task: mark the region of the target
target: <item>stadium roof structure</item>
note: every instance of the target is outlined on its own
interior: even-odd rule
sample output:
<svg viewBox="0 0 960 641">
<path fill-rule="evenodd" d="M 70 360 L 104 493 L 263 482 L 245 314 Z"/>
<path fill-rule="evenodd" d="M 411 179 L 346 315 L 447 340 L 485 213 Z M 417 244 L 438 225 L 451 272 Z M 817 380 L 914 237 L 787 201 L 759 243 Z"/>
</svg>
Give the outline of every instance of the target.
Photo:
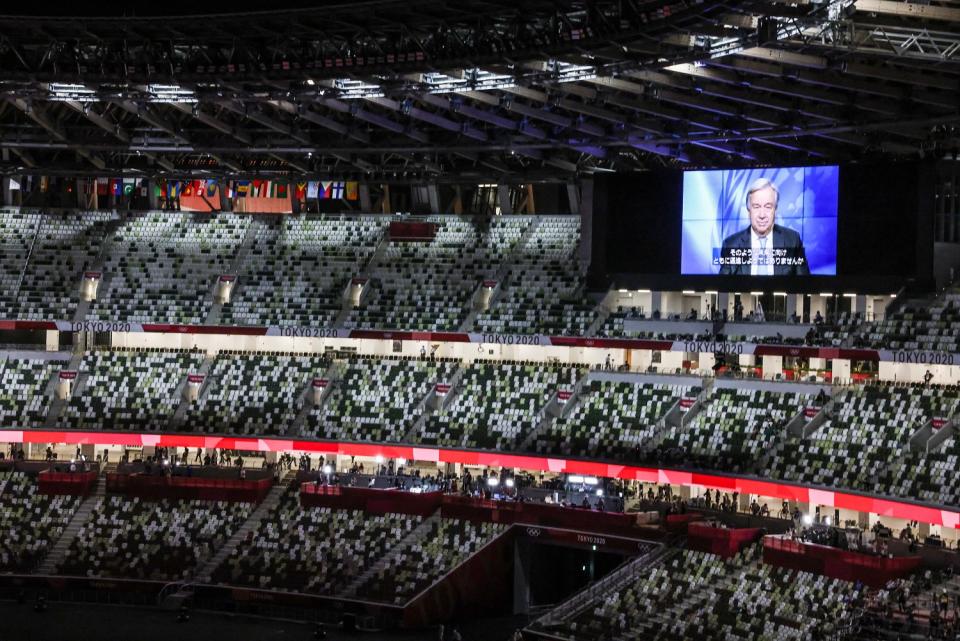
<svg viewBox="0 0 960 641">
<path fill-rule="evenodd" d="M 370 0 L 246 13 L 77 17 L 0 15 L 0 173 L 232 176 L 269 175 L 431 179 L 482 178 L 523 181 L 663 166 L 751 165 L 950 155 L 960 146 L 960 0 L 841 0 L 650 0 Z"/>
</svg>

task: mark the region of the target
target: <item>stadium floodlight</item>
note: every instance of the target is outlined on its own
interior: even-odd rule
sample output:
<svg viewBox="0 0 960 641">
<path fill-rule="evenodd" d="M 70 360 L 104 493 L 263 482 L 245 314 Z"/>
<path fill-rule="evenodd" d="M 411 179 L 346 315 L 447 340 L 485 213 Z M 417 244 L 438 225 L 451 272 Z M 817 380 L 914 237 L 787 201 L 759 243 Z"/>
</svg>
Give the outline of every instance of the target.
<svg viewBox="0 0 960 641">
<path fill-rule="evenodd" d="M 375 461 L 377 464 L 381 464 L 384 462 L 384 458 L 381 454 L 377 454 L 375 457 Z"/>
<path fill-rule="evenodd" d="M 604 494 L 604 490 L 599 488 L 597 489 L 596 489 L 595 493 L 597 497 L 602 497 Z"/>
<path fill-rule="evenodd" d="M 829 517 L 825 517 L 824 519 L 824 523 L 826 526 L 830 526 L 831 524 L 831 518 Z"/>
<path fill-rule="evenodd" d="M 328 464 L 323 466 L 322 470 L 325 475 L 330 475 L 332 472 L 332 467 Z"/>
<path fill-rule="evenodd" d="M 496 477 L 492 476 L 487 479 L 487 485 L 492 488 L 492 487 L 496 487 L 499 483 L 498 479 Z"/>
<path fill-rule="evenodd" d="M 379 85 L 363 81 L 346 78 L 333 79 L 331 87 L 336 91 L 338 98 L 345 99 L 358 99 L 380 97 L 384 97 L 385 93 L 382 87 Z"/>
<path fill-rule="evenodd" d="M 802 518 L 802 523 L 807 526 L 812 525 L 813 521 L 813 517 L 809 514 L 804 514 Z"/>
<path fill-rule="evenodd" d="M 48 90 L 50 94 L 49 98 L 51 101 L 90 102 L 95 102 L 99 100 L 94 89 L 92 89 L 83 84 L 69 83 L 48 83 Z"/>
<path fill-rule="evenodd" d="M 593 486 L 598 484 L 599 480 L 595 477 L 585 477 L 584 476 L 583 481 L 584 484 Z"/>
<path fill-rule="evenodd" d="M 512 488 L 515 486 L 515 482 L 513 478 L 511 477 L 506 479 L 504 483 L 507 488 Z"/>
<path fill-rule="evenodd" d="M 407 463 L 406 459 L 402 458 L 399 458 L 397 461 L 398 465 L 401 466 L 405 465 Z"/>
<path fill-rule="evenodd" d="M 152 84 L 147 86 L 148 93 L 151 94 L 149 101 L 159 103 L 196 103 L 197 99 L 193 91 L 177 85 L 169 84 Z"/>
<path fill-rule="evenodd" d="M 567 481 L 571 484 L 584 484 L 584 477 L 581 475 L 569 475 Z"/>
</svg>

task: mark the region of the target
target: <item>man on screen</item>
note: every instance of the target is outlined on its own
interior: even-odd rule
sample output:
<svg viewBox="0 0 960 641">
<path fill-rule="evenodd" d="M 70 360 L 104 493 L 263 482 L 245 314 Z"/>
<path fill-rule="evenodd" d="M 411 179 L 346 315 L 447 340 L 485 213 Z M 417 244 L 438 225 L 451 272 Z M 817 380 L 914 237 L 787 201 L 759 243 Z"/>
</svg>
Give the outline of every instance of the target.
<svg viewBox="0 0 960 641">
<path fill-rule="evenodd" d="M 775 224 L 779 192 L 775 184 L 767 178 L 759 178 L 749 185 L 746 197 L 746 205 L 750 220 L 750 227 L 729 236 L 722 242 L 720 275 L 753 275 L 802 276 L 810 274 L 802 241 L 797 231 Z"/>
</svg>

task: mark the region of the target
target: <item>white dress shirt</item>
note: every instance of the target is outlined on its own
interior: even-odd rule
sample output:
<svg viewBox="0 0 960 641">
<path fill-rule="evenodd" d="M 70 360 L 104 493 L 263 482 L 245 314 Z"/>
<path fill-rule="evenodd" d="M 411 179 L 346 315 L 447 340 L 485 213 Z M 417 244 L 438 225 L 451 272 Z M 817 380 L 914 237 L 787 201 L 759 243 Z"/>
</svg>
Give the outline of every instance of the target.
<svg viewBox="0 0 960 641">
<path fill-rule="evenodd" d="M 751 267 L 751 275 L 773 275 L 774 272 L 772 251 L 773 247 L 773 231 L 772 227 L 765 237 L 758 236 L 751 226 L 751 248 L 752 252 Z"/>
</svg>

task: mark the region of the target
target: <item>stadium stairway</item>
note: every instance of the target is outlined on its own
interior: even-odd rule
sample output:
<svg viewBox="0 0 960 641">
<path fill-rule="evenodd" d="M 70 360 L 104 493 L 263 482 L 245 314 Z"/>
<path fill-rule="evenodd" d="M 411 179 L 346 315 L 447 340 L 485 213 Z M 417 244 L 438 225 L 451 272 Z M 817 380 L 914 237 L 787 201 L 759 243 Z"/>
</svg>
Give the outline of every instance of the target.
<svg viewBox="0 0 960 641">
<path fill-rule="evenodd" d="M 655 451 L 672 431 L 671 428 L 685 429 L 693 420 L 700 411 L 704 408 L 713 386 L 714 378 L 707 378 L 702 381 L 701 390 L 692 406 L 684 413 L 680 408 L 680 398 L 676 403 L 657 424 L 657 428 L 653 436 L 643 445 L 642 450 L 649 453 Z"/>
<path fill-rule="evenodd" d="M 312 391 L 313 378 L 309 378 L 307 382 L 305 389 L 299 397 L 301 405 L 296 416 L 288 427 L 286 435 L 292 437 L 302 436 L 303 428 L 307 418 L 315 406 L 310 398 Z M 326 378 L 328 382 L 321 398 L 321 404 L 325 403 L 330 396 L 338 380 L 342 376 L 343 368 L 335 362 L 330 364 L 321 376 L 321 378 Z"/>
<path fill-rule="evenodd" d="M 401 442 L 406 443 L 417 443 L 417 435 L 421 434 L 424 427 L 432 414 L 436 411 L 435 404 L 436 395 L 435 388 L 431 390 L 415 408 L 414 413 L 419 412 L 419 417 L 404 436 Z M 451 386 L 446 396 L 440 402 L 440 407 L 446 407 L 456 395 L 459 382 L 462 378 L 467 368 L 463 363 L 457 363 L 451 374 L 449 381 L 444 381 Z"/>
<path fill-rule="evenodd" d="M 18 301 L 24 280 L 26 276 L 26 272 L 31 260 L 33 252 L 39 236 L 43 218 L 38 215 L 34 230 L 33 237 L 30 248 L 24 260 L 12 299 L 14 301 Z"/>
<path fill-rule="evenodd" d="M 599 303 L 595 308 L 597 315 L 585 332 L 585 336 L 590 337 L 595 337 L 608 319 L 612 312 L 606 305 Z"/>
<path fill-rule="evenodd" d="M 178 431 L 183 425 L 186 414 L 190 407 L 190 402 L 184 397 L 183 391 L 187 376 L 178 387 L 180 395 L 179 405 L 170 420 L 169 426 L 171 431 Z M 207 390 L 211 382 L 209 374 L 215 360 L 215 356 L 206 354 L 198 372 L 189 372 L 192 373 L 201 374 L 205 377 L 197 398 L 202 397 Z"/>
<path fill-rule="evenodd" d="M 59 418 L 69 399 L 61 399 L 56 394 L 59 381 L 60 370 L 53 372 L 45 390 L 46 397 L 50 399 L 48 408 L 48 412 L 43 424 L 43 429 L 55 429 Z M 80 366 L 84 355 L 83 351 L 73 353 L 68 365 L 64 369 L 70 371 L 79 371 Z M 78 390 L 75 387 L 73 391 L 75 394 Z"/>
<path fill-rule="evenodd" d="M 108 290 L 110 275 L 104 271 L 105 259 L 111 252 L 115 237 L 115 233 L 123 221 L 118 217 L 105 224 L 99 252 L 89 271 L 102 273 L 98 287 L 98 294 L 103 295 Z M 74 323 L 85 320 L 92 302 L 80 298 L 73 319 Z M 78 291 L 82 283 L 77 283 Z"/>
<path fill-rule="evenodd" d="M 371 578 L 406 549 L 408 544 L 423 540 L 431 530 L 432 526 L 440 521 L 440 510 L 436 510 L 433 514 L 424 520 L 404 537 L 393 544 L 392 551 L 378 558 L 376 562 L 367 568 L 341 591 L 341 596 L 351 598 L 359 598 L 357 591 L 362 586 Z"/>
<path fill-rule="evenodd" d="M 246 228 L 244 237 L 235 254 L 229 266 L 228 274 L 235 276 L 233 287 L 234 291 L 239 287 L 243 286 L 243 274 L 239 273 L 250 250 L 259 234 L 260 228 L 267 226 L 262 217 L 253 216 L 250 223 Z M 219 324 L 222 312 L 222 304 L 216 300 L 216 294 L 219 278 L 218 276 L 211 285 L 207 296 L 209 308 L 205 321 L 205 325 L 215 325 Z"/>
<path fill-rule="evenodd" d="M 576 382 L 571 392 L 571 396 L 565 404 L 558 404 L 559 390 L 555 391 L 539 413 L 540 419 L 535 427 L 518 447 L 518 451 L 533 451 L 537 439 L 557 418 L 567 416 L 578 403 L 584 386 L 590 378 L 589 372 L 584 376 L 580 377 Z"/>
<path fill-rule="evenodd" d="M 87 496 L 78 507 L 72 518 L 62 532 L 60 537 L 54 544 L 47 555 L 34 573 L 42 575 L 51 575 L 56 573 L 56 569 L 63 561 L 70 544 L 76 536 L 81 528 L 87 521 L 98 501 L 106 495 L 106 468 L 102 468 L 100 472 L 94 492 Z"/>
<path fill-rule="evenodd" d="M 279 502 L 282 495 L 293 481 L 297 474 L 297 470 L 287 470 L 279 482 L 275 483 L 264 499 L 250 514 L 246 521 L 237 529 L 233 535 L 202 568 L 197 571 L 195 575 L 198 581 L 209 583 L 212 579 L 213 572 L 223 563 L 239 544 L 251 533 L 255 531 L 260 522 Z"/>
<path fill-rule="evenodd" d="M 374 251 L 359 273 L 353 278 L 364 278 L 368 281 L 361 292 L 359 300 L 358 307 L 363 305 L 365 298 L 370 294 L 374 270 L 386 253 L 390 243 L 389 238 L 389 231 L 384 231 Z M 349 318 L 354 308 L 350 300 L 349 294 L 351 283 L 349 280 L 343 295 L 343 306 L 333 323 L 333 328 L 343 328 L 345 323 Z"/>
</svg>

